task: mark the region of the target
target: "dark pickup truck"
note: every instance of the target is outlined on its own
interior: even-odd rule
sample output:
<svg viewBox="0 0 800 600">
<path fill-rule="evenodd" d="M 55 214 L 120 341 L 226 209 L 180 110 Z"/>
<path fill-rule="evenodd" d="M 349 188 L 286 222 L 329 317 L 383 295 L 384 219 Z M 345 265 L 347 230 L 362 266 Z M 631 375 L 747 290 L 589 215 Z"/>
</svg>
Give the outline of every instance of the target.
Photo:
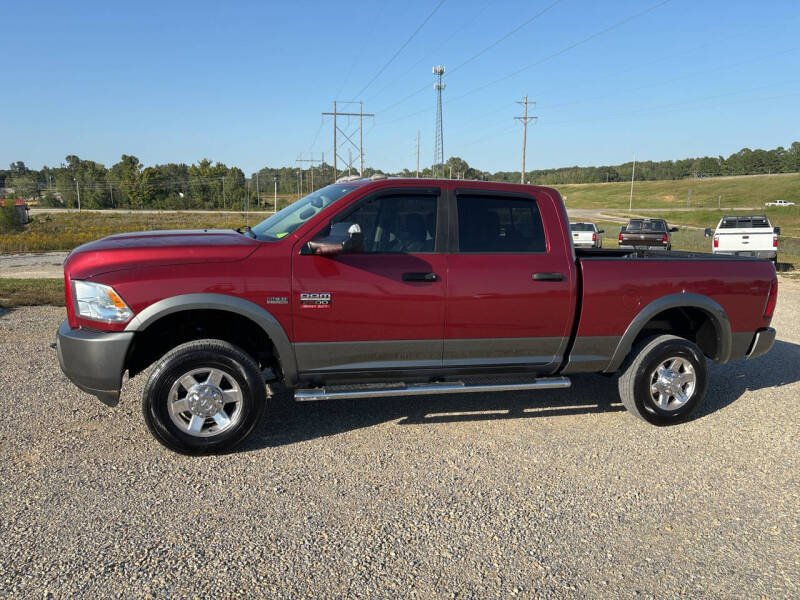
<svg viewBox="0 0 800 600">
<path fill-rule="evenodd" d="M 642 249 L 647 250 L 664 250 L 671 251 L 671 233 L 679 231 L 677 227 L 670 228 L 664 219 L 631 219 L 628 224 L 622 227 L 618 238 L 619 248 L 630 250 Z"/>
<path fill-rule="evenodd" d="M 269 409 L 268 390 L 279 381 L 299 400 L 568 388 L 571 373 L 619 373 L 619 395 L 628 411 L 658 426 L 684 421 L 703 399 L 708 381 L 706 357 L 719 362 L 760 356 L 771 348 L 776 332 L 769 327 L 777 298 L 776 271 L 769 260 L 700 254 L 574 248 L 564 204 L 556 191 L 542 187 L 467 181 L 374 178 L 337 183 L 318 190 L 242 233 L 231 230 L 155 231 L 115 235 L 76 248 L 64 262 L 67 318 L 56 334 L 62 371 L 80 388 L 110 405 L 117 404 L 125 371 L 132 377 L 149 369 L 142 407 L 150 431 L 166 446 L 185 453 L 220 451 L 243 441 Z"/>
</svg>

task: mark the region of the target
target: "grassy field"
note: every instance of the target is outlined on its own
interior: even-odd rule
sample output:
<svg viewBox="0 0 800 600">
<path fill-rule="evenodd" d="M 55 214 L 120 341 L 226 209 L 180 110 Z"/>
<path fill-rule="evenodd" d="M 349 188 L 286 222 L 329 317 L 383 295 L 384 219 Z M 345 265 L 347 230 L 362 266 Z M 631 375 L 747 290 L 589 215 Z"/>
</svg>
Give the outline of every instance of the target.
<svg viewBox="0 0 800 600">
<path fill-rule="evenodd" d="M 688 208 L 716 208 L 721 199 L 722 208 L 751 207 L 763 207 L 765 202 L 780 199 L 800 203 L 800 174 L 769 175 L 709 178 L 697 179 L 634 182 L 633 209 L 652 208 L 664 209 L 687 208 L 688 190 L 693 190 Z M 610 183 L 561 185 L 554 186 L 565 198 L 568 208 L 604 208 L 629 209 L 630 181 Z"/>
<path fill-rule="evenodd" d="M 0 278 L 0 308 L 6 309 L 21 306 L 46 305 L 63 306 L 65 301 L 63 279 L 14 279 Z"/>
<path fill-rule="evenodd" d="M 223 228 L 237 228 L 245 225 L 248 217 L 243 213 L 212 213 L 205 214 L 177 212 L 151 213 L 118 213 L 109 211 L 80 213 L 71 212 L 40 214 L 33 217 L 31 223 L 23 228 L 19 227 L 10 227 L 0 228 L 0 253 L 16 253 L 70 250 L 79 245 L 115 233 L 149 230 Z M 249 215 L 249 224 L 253 225 L 264 219 L 269 213 L 251 213 Z"/>
</svg>

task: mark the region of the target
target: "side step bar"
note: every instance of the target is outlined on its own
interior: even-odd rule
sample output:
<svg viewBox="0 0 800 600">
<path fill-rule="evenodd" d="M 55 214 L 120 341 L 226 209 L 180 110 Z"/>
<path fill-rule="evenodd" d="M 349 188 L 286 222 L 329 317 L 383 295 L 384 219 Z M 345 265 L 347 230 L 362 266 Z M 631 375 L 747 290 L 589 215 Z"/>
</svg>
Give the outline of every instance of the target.
<svg viewBox="0 0 800 600">
<path fill-rule="evenodd" d="M 528 382 L 493 384 L 467 385 L 463 382 L 451 382 L 405 385 L 394 387 L 364 387 L 360 389 L 354 386 L 342 390 L 324 388 L 300 389 L 295 391 L 295 401 L 311 401 L 362 398 L 372 398 L 442 394 L 451 394 L 551 389 L 565 389 L 571 386 L 570 380 L 562 377 L 556 378 L 543 378 Z"/>
</svg>

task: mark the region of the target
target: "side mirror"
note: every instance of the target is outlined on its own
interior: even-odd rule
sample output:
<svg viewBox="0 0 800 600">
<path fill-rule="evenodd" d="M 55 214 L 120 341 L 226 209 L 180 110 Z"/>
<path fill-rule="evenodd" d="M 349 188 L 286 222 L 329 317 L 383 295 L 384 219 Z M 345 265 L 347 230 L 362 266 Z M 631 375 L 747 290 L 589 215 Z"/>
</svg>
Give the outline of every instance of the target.
<svg viewBox="0 0 800 600">
<path fill-rule="evenodd" d="M 598 228 L 597 233 L 604 233 L 604 229 L 599 229 Z"/>
<path fill-rule="evenodd" d="M 706 228 L 704 231 L 704 236 L 707 237 L 707 238 L 712 236 L 712 231 L 710 228 Z"/>
<path fill-rule="evenodd" d="M 677 227 L 672 227 L 668 230 L 671 232 L 678 232 L 679 230 L 679 228 Z"/>
<path fill-rule="evenodd" d="M 620 228 L 620 233 L 623 233 L 627 231 L 627 226 L 625 225 Z"/>
<path fill-rule="evenodd" d="M 774 228 L 774 232 L 776 235 L 780 235 L 781 231 L 781 229 L 780 227 L 776 227 Z"/>
</svg>

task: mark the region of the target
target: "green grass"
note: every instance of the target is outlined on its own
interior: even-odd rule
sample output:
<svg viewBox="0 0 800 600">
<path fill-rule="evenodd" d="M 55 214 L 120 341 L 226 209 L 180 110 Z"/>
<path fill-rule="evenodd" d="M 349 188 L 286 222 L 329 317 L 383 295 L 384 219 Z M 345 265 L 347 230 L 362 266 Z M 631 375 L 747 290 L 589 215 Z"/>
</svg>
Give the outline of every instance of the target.
<svg viewBox="0 0 800 600">
<path fill-rule="evenodd" d="M 45 305 L 64 306 L 65 300 L 63 279 L 22 279 L 0 278 L 0 307 L 5 309 L 23 306 Z"/>
<path fill-rule="evenodd" d="M 175 212 L 151 213 L 124 213 L 108 211 L 79 213 L 73 212 L 58 212 L 35 215 L 30 224 L 22 228 L 0 228 L 0 253 L 16 253 L 58 251 L 68 251 L 79 245 L 116 233 L 150 230 L 179 229 L 234 228 L 244 226 L 247 220 L 244 213 L 197 213 Z M 264 219 L 269 213 L 256 213 L 250 212 L 248 224 L 253 225 Z"/>
<path fill-rule="evenodd" d="M 721 207 L 764 207 L 765 202 L 780 199 L 800 203 L 800 174 L 778 174 L 770 175 L 727 177 L 658 181 L 636 181 L 634 185 L 633 209 L 651 208 L 666 209 L 687 207 L 688 189 L 692 190 L 689 208 L 716 208 L 721 195 Z M 630 193 L 630 181 L 610 183 L 559 185 L 553 186 L 565 197 L 568 208 L 605 208 L 628 209 Z"/>
</svg>

